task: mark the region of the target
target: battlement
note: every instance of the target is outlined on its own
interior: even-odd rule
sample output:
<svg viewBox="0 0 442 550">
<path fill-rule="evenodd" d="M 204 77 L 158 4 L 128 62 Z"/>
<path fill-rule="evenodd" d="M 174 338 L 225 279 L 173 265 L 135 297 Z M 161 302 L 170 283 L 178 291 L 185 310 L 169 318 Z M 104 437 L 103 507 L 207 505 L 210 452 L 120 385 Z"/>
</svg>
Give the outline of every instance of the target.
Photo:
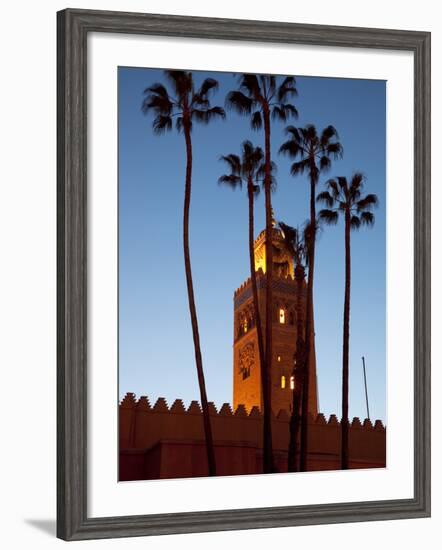
<svg viewBox="0 0 442 550">
<path fill-rule="evenodd" d="M 296 283 L 295 279 L 289 274 L 286 276 L 275 273 L 273 275 L 273 282 L 277 281 L 291 283 Z M 251 286 L 251 277 L 248 277 L 234 292 L 234 296 L 235 298 L 245 290 Z M 266 278 L 261 267 L 256 272 L 257 278 L 258 288 L 265 288 L 265 284 Z M 264 284 L 259 285 L 262 280 Z"/>
<path fill-rule="evenodd" d="M 234 297 L 235 297 L 242 292 L 247 288 L 251 286 L 251 277 L 248 277 L 234 292 Z M 264 275 L 263 271 L 260 267 L 256 272 L 257 281 L 260 277 L 264 277 Z"/>
<path fill-rule="evenodd" d="M 198 401 L 191 401 L 188 407 L 186 408 L 182 399 L 175 399 L 170 407 L 164 397 L 158 397 L 153 407 L 151 405 L 147 396 L 142 396 L 137 400 L 134 393 L 127 393 L 120 403 L 120 410 L 133 410 L 137 412 L 163 413 L 169 413 L 181 415 L 202 415 L 202 410 Z M 262 418 L 262 414 L 259 408 L 255 406 L 248 413 L 244 405 L 240 404 L 235 411 L 229 403 L 224 403 L 218 411 L 214 403 L 209 401 L 209 408 L 211 416 L 249 418 L 254 420 Z M 376 420 L 374 424 L 368 419 L 363 419 L 361 423 L 360 417 L 354 417 L 350 424 L 351 428 L 366 430 L 386 430 L 381 420 Z M 309 424 L 340 426 L 341 423 L 333 413 L 327 419 L 323 413 L 319 413 L 316 417 L 309 415 Z M 281 409 L 276 415 L 272 413 L 273 420 L 288 422 L 290 418 L 288 413 L 285 409 Z"/>
</svg>

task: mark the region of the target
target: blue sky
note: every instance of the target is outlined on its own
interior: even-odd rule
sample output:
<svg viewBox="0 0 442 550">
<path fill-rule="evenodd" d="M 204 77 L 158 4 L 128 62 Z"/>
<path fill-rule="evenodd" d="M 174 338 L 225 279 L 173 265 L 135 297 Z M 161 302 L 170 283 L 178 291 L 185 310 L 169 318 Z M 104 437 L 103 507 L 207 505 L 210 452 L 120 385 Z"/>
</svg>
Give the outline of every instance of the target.
<svg viewBox="0 0 442 550">
<path fill-rule="evenodd" d="M 186 404 L 199 397 L 185 282 L 182 247 L 182 219 L 185 161 L 184 137 L 175 131 L 159 136 L 154 135 L 151 128 L 152 116 L 143 115 L 140 108 L 144 89 L 154 82 L 165 81 L 161 70 L 140 68 L 119 68 L 119 393 L 121 397 L 128 391 L 148 396 L 152 403 L 161 395 L 170 403 L 181 397 Z M 299 112 L 299 119 L 290 123 L 300 126 L 313 122 L 319 130 L 331 123 L 337 128 L 345 154 L 319 182 L 318 192 L 329 177 L 348 176 L 359 170 L 366 176 L 366 192 L 377 193 L 380 202 L 374 228 L 352 233 L 352 280 L 350 342 L 350 416 L 366 417 L 361 356 L 366 358 L 371 417 L 385 419 L 386 412 L 385 299 L 385 219 L 386 203 L 385 180 L 385 81 L 297 77 L 298 97 L 294 102 Z M 220 187 L 216 181 L 225 169 L 218 159 L 221 154 L 238 153 L 243 140 L 247 139 L 263 147 L 263 132 L 252 131 L 247 118 L 228 111 L 226 120 L 216 121 L 208 126 L 193 125 L 193 180 L 190 234 L 192 264 L 208 398 L 218 406 L 232 400 L 233 320 L 233 292 L 248 276 L 247 235 L 247 201 L 245 191 Z M 340 221 L 336 227 L 325 228 L 319 235 L 315 275 L 315 316 L 317 367 L 320 409 L 326 414 L 341 414 L 342 324 L 344 289 L 344 226 Z M 285 139 L 283 123 L 272 124 L 272 155 L 278 166 L 277 189 L 273 196 L 274 217 L 291 225 L 301 224 L 308 217 L 308 186 L 306 177 L 290 177 L 290 160 L 277 155 L 278 148 Z M 216 78 L 221 85 L 211 104 L 224 106 L 225 93 L 236 87 L 237 78 L 229 73 L 194 72 L 197 85 L 208 76 Z M 262 193 L 256 202 L 255 234 L 264 228 L 264 198 Z"/>
</svg>

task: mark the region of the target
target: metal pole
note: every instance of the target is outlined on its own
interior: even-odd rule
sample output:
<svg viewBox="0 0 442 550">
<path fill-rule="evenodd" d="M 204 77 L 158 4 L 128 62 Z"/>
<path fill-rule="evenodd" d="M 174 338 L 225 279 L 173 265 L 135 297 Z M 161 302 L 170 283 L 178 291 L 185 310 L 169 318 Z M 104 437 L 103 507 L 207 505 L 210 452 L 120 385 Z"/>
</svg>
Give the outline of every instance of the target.
<svg viewBox="0 0 442 550">
<path fill-rule="evenodd" d="M 364 356 L 362 356 L 363 369 L 364 381 L 365 391 L 366 403 L 367 413 L 367 417 L 370 421 L 369 405 L 368 396 L 367 384 L 366 373 L 365 360 Z"/>
</svg>

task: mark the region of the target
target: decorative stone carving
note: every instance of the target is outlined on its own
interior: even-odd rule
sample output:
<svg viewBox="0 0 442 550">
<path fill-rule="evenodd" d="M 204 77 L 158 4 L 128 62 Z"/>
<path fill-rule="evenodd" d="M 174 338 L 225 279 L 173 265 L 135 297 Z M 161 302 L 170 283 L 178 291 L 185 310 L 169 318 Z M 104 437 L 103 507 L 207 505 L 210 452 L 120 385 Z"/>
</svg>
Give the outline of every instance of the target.
<svg viewBox="0 0 442 550">
<path fill-rule="evenodd" d="M 249 378 L 251 369 L 253 367 L 255 359 L 254 344 L 252 343 L 248 343 L 240 350 L 239 355 L 239 371 L 243 379 Z"/>
</svg>

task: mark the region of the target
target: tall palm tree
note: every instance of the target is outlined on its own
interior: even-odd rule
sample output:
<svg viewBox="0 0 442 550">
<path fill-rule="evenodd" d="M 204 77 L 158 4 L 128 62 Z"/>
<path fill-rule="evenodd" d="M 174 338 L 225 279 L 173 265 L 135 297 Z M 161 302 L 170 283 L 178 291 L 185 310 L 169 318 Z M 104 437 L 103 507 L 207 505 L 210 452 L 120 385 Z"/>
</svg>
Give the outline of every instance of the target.
<svg viewBox="0 0 442 550">
<path fill-rule="evenodd" d="M 281 81 L 273 75 L 242 74 L 239 78 L 239 89 L 230 92 L 226 99 L 226 104 L 240 114 L 251 117 L 251 125 L 254 130 L 259 130 L 264 127 L 265 148 L 264 179 L 266 222 L 265 236 L 266 240 L 266 284 L 265 349 L 266 362 L 262 370 L 263 376 L 262 382 L 263 390 L 263 458 L 264 472 L 274 472 L 271 427 L 271 381 L 272 357 L 272 335 L 273 313 L 272 285 L 273 255 L 272 239 L 273 231 L 271 197 L 272 182 L 271 169 L 271 119 L 278 120 L 285 122 L 290 117 L 297 117 L 298 113 L 295 107 L 287 101 L 297 95 L 296 82 L 294 77 L 286 77 Z"/>
<path fill-rule="evenodd" d="M 285 243 L 293 258 L 295 266 L 295 279 L 297 283 L 297 289 L 296 308 L 297 316 L 296 323 L 297 331 L 295 353 L 293 359 L 293 369 L 292 373 L 294 384 L 292 399 L 292 409 L 290 421 L 290 429 L 288 453 L 288 472 L 298 471 L 298 467 L 296 459 L 298 434 L 299 434 L 300 416 L 300 410 L 305 370 L 303 367 L 305 359 L 305 341 L 304 328 L 305 311 L 303 305 L 303 296 L 305 273 L 305 266 L 308 260 L 308 256 L 306 242 L 306 234 L 308 234 L 308 224 L 303 232 L 280 221 L 279 226 L 282 232 Z"/>
<path fill-rule="evenodd" d="M 221 156 L 220 160 L 224 161 L 230 169 L 230 173 L 222 175 L 218 180 L 220 184 L 228 185 L 233 189 L 241 187 L 244 182 L 247 186 L 248 206 L 248 239 L 250 270 L 252 286 L 255 321 L 257 337 L 261 372 L 265 361 L 264 345 L 261 318 L 259 306 L 258 293 L 255 266 L 254 243 L 254 199 L 259 193 L 260 189 L 259 182 L 263 176 L 263 165 L 264 153 L 260 147 L 254 147 L 251 142 L 247 140 L 242 143 L 241 158 L 233 153 L 226 156 Z"/>
<path fill-rule="evenodd" d="M 342 417 L 341 428 L 342 432 L 341 443 L 341 469 L 349 469 L 349 446 L 348 442 L 349 426 L 348 410 L 349 396 L 349 338 L 350 314 L 351 266 L 351 230 L 357 230 L 363 225 L 370 226 L 374 225 L 374 215 L 371 211 L 378 203 L 378 197 L 373 194 L 362 195 L 364 184 L 364 176 L 360 173 L 355 173 L 349 183 L 345 177 L 338 177 L 327 182 L 327 190 L 318 195 L 317 201 L 325 204 L 328 208 L 321 210 L 319 214 L 319 220 L 329 224 L 337 224 L 340 213 L 344 218 L 345 252 L 345 288 L 343 326 L 342 390 Z"/>
<path fill-rule="evenodd" d="M 189 244 L 189 221 L 192 179 L 192 163 L 193 159 L 191 134 L 194 121 L 207 124 L 216 118 L 225 118 L 225 111 L 219 106 L 212 107 L 210 103 L 210 94 L 218 89 L 218 82 L 211 78 L 205 79 L 196 91 L 192 72 L 167 70 L 163 71 L 170 85 L 170 92 L 162 83 L 156 83 L 144 90 L 144 99 L 142 103 L 142 110 L 145 114 L 153 112 L 155 116 L 153 123 L 153 130 L 157 135 L 172 130 L 174 118 L 176 131 L 184 134 L 186 150 L 186 167 L 183 218 L 183 245 L 186 279 L 195 355 L 196 366 L 202 406 L 209 476 L 216 475 L 215 457 L 201 352 L 197 315 L 194 296 Z"/>
<path fill-rule="evenodd" d="M 296 176 L 306 173 L 309 179 L 310 187 L 310 215 L 308 243 L 308 274 L 306 323 L 305 327 L 306 343 L 303 390 L 301 422 L 301 437 L 300 468 L 302 472 L 307 470 L 308 418 L 309 390 L 311 373 L 309 368 L 312 351 L 312 341 L 311 335 L 314 326 L 313 309 L 313 298 L 316 232 L 317 226 L 315 201 L 316 193 L 316 187 L 319 180 L 320 173 L 329 170 L 332 158 L 336 159 L 341 157 L 343 153 L 342 145 L 338 142 L 337 130 L 329 124 L 319 135 L 314 125 L 308 125 L 302 129 L 291 126 L 285 128 L 289 138 L 280 148 L 280 153 L 284 154 L 295 160 L 291 167 L 291 175 Z"/>
</svg>

